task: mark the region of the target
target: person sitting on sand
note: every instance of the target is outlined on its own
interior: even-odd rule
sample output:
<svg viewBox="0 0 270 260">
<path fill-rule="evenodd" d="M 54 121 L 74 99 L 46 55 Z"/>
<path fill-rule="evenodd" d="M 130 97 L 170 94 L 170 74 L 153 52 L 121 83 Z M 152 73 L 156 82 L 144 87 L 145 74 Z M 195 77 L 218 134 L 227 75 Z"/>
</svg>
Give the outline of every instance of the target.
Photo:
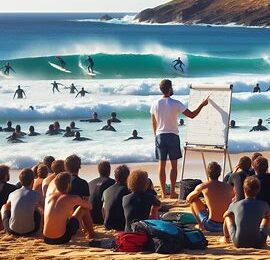
<svg viewBox="0 0 270 260">
<path fill-rule="evenodd" d="M 212 232 L 221 232 L 223 228 L 223 214 L 228 208 L 231 202 L 233 195 L 233 189 L 229 184 L 221 182 L 218 179 L 221 173 L 221 166 L 216 162 L 211 162 L 207 168 L 207 173 L 209 181 L 203 183 L 197 186 L 194 191 L 190 193 L 187 197 L 187 202 L 191 204 L 191 209 L 200 226 L 200 229 L 205 230 Z M 199 197 L 201 193 L 202 193 L 205 200 L 205 205 Z"/>
<path fill-rule="evenodd" d="M 84 119 L 79 121 L 84 122 L 95 123 L 102 122 L 102 120 L 98 119 L 98 115 L 97 112 L 93 112 L 92 117 L 92 118 L 84 120 Z"/>
<path fill-rule="evenodd" d="M 66 158 L 64 163 L 65 169 L 65 171 L 70 173 L 72 177 L 71 185 L 71 189 L 69 193 L 71 195 L 77 195 L 84 199 L 88 201 L 90 196 L 88 184 L 85 180 L 79 177 L 79 170 L 81 167 L 81 158 L 75 155 L 71 155 Z M 88 234 L 89 238 L 91 238 L 93 234 L 92 220 L 89 209 L 87 210 L 82 218 L 83 220 L 84 228 Z"/>
<path fill-rule="evenodd" d="M 49 168 L 49 172 L 52 173 L 52 169 L 51 168 L 52 164 L 55 160 L 56 159 L 52 156 L 45 156 L 43 160 L 43 164 L 44 164 Z"/>
<path fill-rule="evenodd" d="M 1 212 L 4 229 L 6 233 L 18 236 L 29 236 L 35 233 L 39 230 L 40 226 L 43 209 L 43 199 L 40 193 L 32 190 L 34 182 L 34 172 L 30 169 L 23 169 L 20 174 L 19 177 L 22 187 L 16 190 L 9 195 L 7 203 L 3 206 Z"/>
<path fill-rule="evenodd" d="M 18 99 L 22 99 L 24 95 L 25 99 L 26 97 L 26 95 L 23 89 L 22 90 L 20 84 L 14 94 L 13 99 L 17 96 Z"/>
<path fill-rule="evenodd" d="M 68 125 L 66 128 L 66 130 L 63 136 L 64 137 L 74 137 L 75 134 L 73 130 L 72 132 L 71 129 Z"/>
<path fill-rule="evenodd" d="M 259 119 L 256 127 L 255 125 L 249 132 L 256 131 L 266 131 L 269 129 L 267 128 L 266 127 L 262 125 L 263 121 L 262 119 Z"/>
<path fill-rule="evenodd" d="M 125 219 L 125 232 L 131 232 L 131 226 L 132 222 L 136 220 L 136 221 L 143 220 L 150 218 L 158 218 L 158 210 L 161 206 L 161 202 L 154 195 L 147 192 L 149 185 L 148 173 L 144 171 L 140 170 L 135 170 L 131 172 L 128 178 L 128 188 L 131 192 L 130 194 L 123 197 L 123 203 L 122 203 L 124 211 Z"/>
<path fill-rule="evenodd" d="M 42 184 L 43 180 L 47 177 L 49 173 L 49 169 L 46 165 L 42 164 L 39 164 L 38 168 L 37 169 L 37 178 L 35 178 L 33 186 L 33 190 L 35 190 L 41 193 L 42 195 Z"/>
<path fill-rule="evenodd" d="M 18 135 L 14 132 L 10 137 L 9 136 L 7 142 L 10 143 L 24 143 L 24 141 L 23 141 L 16 136 Z"/>
<path fill-rule="evenodd" d="M 180 119 L 179 122 L 178 126 L 184 126 L 184 119 Z"/>
<path fill-rule="evenodd" d="M 7 123 L 7 127 L 2 129 L 2 131 L 7 132 L 14 132 L 15 130 L 12 126 L 12 121 L 8 121 Z"/>
<path fill-rule="evenodd" d="M 44 228 L 43 230 L 44 242 L 48 244 L 63 244 L 68 243 L 71 239 L 73 235 L 75 235 L 80 226 L 80 224 L 83 220 L 86 212 L 92 209 L 92 207 L 88 200 L 83 199 L 79 196 L 69 194 L 71 187 L 71 179 L 72 177 L 69 173 L 65 172 L 57 175 L 55 179 L 55 184 L 57 188 L 58 192 L 51 194 L 45 198 L 44 219 Z M 88 238 L 92 238 L 94 234 L 91 219 L 89 219 L 88 225 L 91 226 L 91 233 L 88 234 Z M 76 208 L 74 212 L 74 208 Z"/>
<path fill-rule="evenodd" d="M 112 112 L 111 114 L 111 118 L 109 120 L 114 123 L 121 123 L 121 120 L 118 119 L 117 116 L 116 112 Z"/>
<path fill-rule="evenodd" d="M 92 139 L 84 137 L 81 137 L 80 132 L 76 131 L 78 132 L 75 132 L 75 139 L 74 137 L 73 141 L 91 141 Z"/>
<path fill-rule="evenodd" d="M 121 165 L 116 168 L 114 172 L 115 180 L 116 183 L 108 188 L 103 192 L 103 197 L 102 199 L 103 203 L 102 212 L 104 221 L 104 225 L 106 229 L 113 229 L 123 231 L 125 227 L 125 219 L 124 212 L 122 204 L 122 200 L 124 196 L 130 193 L 127 187 L 127 179 L 130 173 L 129 168 L 125 165 Z M 91 195 L 91 190 L 90 193 Z"/>
<path fill-rule="evenodd" d="M 260 191 L 256 197 L 257 199 L 262 200 L 268 203 L 268 204 L 270 208 L 270 175 L 268 172 L 268 160 L 262 156 L 260 156 L 254 161 L 253 165 L 255 172 L 256 176 L 260 181 L 261 187 Z"/>
<path fill-rule="evenodd" d="M 29 132 L 28 136 L 36 136 L 41 134 L 37 132 L 35 132 L 35 130 L 34 126 L 30 126 L 29 128 Z"/>
<path fill-rule="evenodd" d="M 70 94 L 74 94 L 76 90 L 77 93 L 78 91 L 75 85 L 74 84 L 73 82 L 69 88 L 70 88 Z"/>
<path fill-rule="evenodd" d="M 79 130 L 78 126 L 77 128 L 74 121 L 73 120 L 70 124 L 70 128 L 72 131 Z"/>
<path fill-rule="evenodd" d="M 232 174 L 229 178 L 228 183 L 229 184 L 234 188 L 235 197 L 234 201 L 238 201 L 244 199 L 245 197 L 243 187 L 243 185 L 245 178 L 249 176 L 249 172 L 251 167 L 251 160 L 249 157 L 245 156 L 244 156 L 242 157 L 241 157 L 238 164 L 234 170 Z"/>
<path fill-rule="evenodd" d="M 125 141 L 137 139 L 144 139 L 142 137 L 138 136 L 138 134 L 137 130 L 133 130 L 132 135 L 132 136 L 124 140 Z"/>
<path fill-rule="evenodd" d="M 89 92 L 84 90 L 84 88 L 83 88 L 76 94 L 75 98 L 77 98 L 80 94 L 82 98 L 83 96 L 84 98 L 85 94 L 88 94 Z"/>
<path fill-rule="evenodd" d="M 257 83 L 253 90 L 253 93 L 260 93 L 261 91 L 259 84 L 260 83 Z"/>
<path fill-rule="evenodd" d="M 109 118 L 107 121 L 107 125 L 104 126 L 100 129 L 97 131 L 112 131 L 116 132 L 115 128 L 112 126 L 111 125 L 111 121 Z"/>
<path fill-rule="evenodd" d="M 7 202 L 9 194 L 16 190 L 17 188 L 15 185 L 8 183 L 10 179 L 9 168 L 8 166 L 4 165 L 0 165 L 0 211 L 2 207 Z M 3 228 L 1 214 L 0 215 L 0 232 Z"/>
<path fill-rule="evenodd" d="M 224 214 L 224 236 L 223 241 L 229 243 L 231 238 L 233 243 L 236 247 L 247 248 L 261 248 L 265 246 L 267 237 L 269 233 L 270 217 L 270 213 L 268 204 L 266 202 L 256 199 L 256 197 L 260 190 L 260 181 L 254 176 L 250 176 L 245 179 L 243 190 L 244 188 L 245 199 L 239 201 L 231 204 L 228 209 Z"/>
<path fill-rule="evenodd" d="M 47 190 L 49 190 L 48 188 L 50 184 L 55 178 L 58 174 L 65 171 L 64 165 L 64 161 L 62 160 L 56 160 L 52 162 L 51 167 L 52 173 L 43 180 L 42 185 L 42 193 L 45 198 L 46 196 Z M 52 191 L 53 192 L 49 192 L 49 194 L 54 192 Z"/>
<path fill-rule="evenodd" d="M 90 202 L 91 202 L 93 206 L 93 210 L 91 212 L 92 219 L 94 224 L 103 224 L 102 205 L 103 204 L 102 199 L 103 193 L 104 191 L 115 183 L 115 181 L 109 177 L 110 175 L 111 167 L 109 162 L 107 161 L 101 161 L 98 165 L 98 167 L 99 177 L 93 180 L 88 183 L 90 195 Z"/>
<path fill-rule="evenodd" d="M 61 133 L 55 131 L 54 126 L 55 125 L 51 124 L 49 126 L 48 132 L 47 130 L 45 134 L 48 135 L 52 135 L 50 136 L 54 135 L 57 135 Z"/>
</svg>

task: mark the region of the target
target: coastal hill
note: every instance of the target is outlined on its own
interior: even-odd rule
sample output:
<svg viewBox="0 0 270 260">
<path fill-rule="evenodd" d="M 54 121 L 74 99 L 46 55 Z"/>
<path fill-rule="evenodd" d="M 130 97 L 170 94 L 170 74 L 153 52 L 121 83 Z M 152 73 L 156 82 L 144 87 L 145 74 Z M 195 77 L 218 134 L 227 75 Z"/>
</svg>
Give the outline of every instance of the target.
<svg viewBox="0 0 270 260">
<path fill-rule="evenodd" d="M 240 25 L 251 26 L 270 26 L 270 0 L 174 0 L 165 4 L 152 8 L 146 9 L 140 12 L 134 19 L 140 22 L 157 23 L 169 23 L 171 22 L 189 24 L 228 24 L 232 23 Z"/>
</svg>

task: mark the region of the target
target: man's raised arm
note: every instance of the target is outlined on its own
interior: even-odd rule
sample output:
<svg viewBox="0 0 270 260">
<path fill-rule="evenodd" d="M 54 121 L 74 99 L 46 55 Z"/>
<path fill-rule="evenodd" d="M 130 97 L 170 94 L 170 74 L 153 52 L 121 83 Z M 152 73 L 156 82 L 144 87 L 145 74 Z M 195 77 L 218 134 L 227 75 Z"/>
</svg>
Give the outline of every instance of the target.
<svg viewBox="0 0 270 260">
<path fill-rule="evenodd" d="M 198 108 L 193 111 L 191 111 L 188 109 L 187 109 L 182 113 L 186 116 L 193 119 L 194 118 L 199 114 L 204 106 L 208 105 L 208 103 L 209 95 L 198 107 Z"/>
</svg>

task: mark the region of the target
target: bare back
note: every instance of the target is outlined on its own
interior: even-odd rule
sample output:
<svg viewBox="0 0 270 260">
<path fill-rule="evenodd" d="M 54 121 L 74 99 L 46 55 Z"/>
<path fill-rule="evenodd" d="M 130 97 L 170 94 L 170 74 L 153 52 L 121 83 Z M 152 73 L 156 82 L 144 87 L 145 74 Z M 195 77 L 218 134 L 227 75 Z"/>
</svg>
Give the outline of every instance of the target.
<svg viewBox="0 0 270 260">
<path fill-rule="evenodd" d="M 54 174 L 52 174 L 50 175 L 43 180 L 42 185 L 42 192 L 44 197 L 46 197 L 47 190 L 51 181 L 55 179 L 56 175 Z"/>
<path fill-rule="evenodd" d="M 65 234 L 67 221 L 72 216 L 73 210 L 76 205 L 80 205 L 82 200 L 79 196 L 67 195 L 68 194 L 53 193 L 55 194 L 48 195 L 45 200 L 44 221 L 44 227 L 43 232 L 44 236 L 52 239 L 61 237 Z"/>
<path fill-rule="evenodd" d="M 229 184 L 218 181 L 209 181 L 209 182 L 202 184 L 200 189 L 204 196 L 205 200 L 205 202 L 209 211 L 209 218 L 214 221 L 219 222 L 223 222 L 223 215 L 228 208 L 232 200 L 233 194 L 233 190 L 231 186 Z"/>
</svg>

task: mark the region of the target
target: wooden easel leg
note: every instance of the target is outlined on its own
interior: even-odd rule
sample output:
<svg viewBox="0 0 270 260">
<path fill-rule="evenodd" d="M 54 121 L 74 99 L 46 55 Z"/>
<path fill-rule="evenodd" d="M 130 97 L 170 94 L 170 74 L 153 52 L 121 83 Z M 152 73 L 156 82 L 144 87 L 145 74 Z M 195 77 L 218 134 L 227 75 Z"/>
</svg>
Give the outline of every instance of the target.
<svg viewBox="0 0 270 260">
<path fill-rule="evenodd" d="M 204 166 L 205 172 L 207 179 L 208 181 L 209 179 L 207 172 L 207 167 L 204 154 L 201 150 L 201 154 Z"/>
<path fill-rule="evenodd" d="M 226 168 L 225 170 L 226 166 L 227 152 L 227 150 L 224 150 L 223 166 L 223 179 L 224 179 Z"/>
<path fill-rule="evenodd" d="M 186 156 L 187 150 L 185 146 L 184 148 L 184 152 L 182 164 L 181 175 L 181 180 L 183 180 L 184 176 L 184 170 L 185 166 Z"/>
<path fill-rule="evenodd" d="M 227 153 L 229 164 L 230 170 L 232 173 L 233 169 L 230 155 L 227 149 Z"/>
</svg>

